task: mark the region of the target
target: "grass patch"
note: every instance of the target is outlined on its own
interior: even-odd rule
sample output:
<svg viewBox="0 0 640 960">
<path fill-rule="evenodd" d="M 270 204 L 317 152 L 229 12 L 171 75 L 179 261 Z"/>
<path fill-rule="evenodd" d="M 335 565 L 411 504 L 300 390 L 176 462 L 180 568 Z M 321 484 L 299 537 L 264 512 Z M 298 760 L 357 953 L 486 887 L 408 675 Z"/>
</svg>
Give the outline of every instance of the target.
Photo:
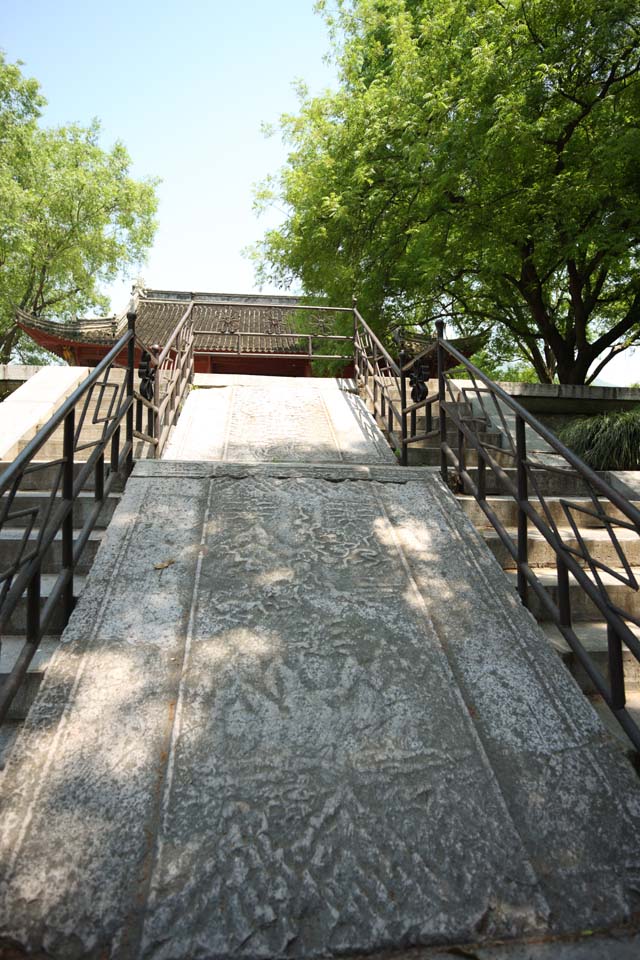
<svg viewBox="0 0 640 960">
<path fill-rule="evenodd" d="M 596 470 L 640 470 L 640 406 L 630 410 L 588 417 L 569 424 L 559 432 L 560 439 L 592 468 Z"/>
</svg>

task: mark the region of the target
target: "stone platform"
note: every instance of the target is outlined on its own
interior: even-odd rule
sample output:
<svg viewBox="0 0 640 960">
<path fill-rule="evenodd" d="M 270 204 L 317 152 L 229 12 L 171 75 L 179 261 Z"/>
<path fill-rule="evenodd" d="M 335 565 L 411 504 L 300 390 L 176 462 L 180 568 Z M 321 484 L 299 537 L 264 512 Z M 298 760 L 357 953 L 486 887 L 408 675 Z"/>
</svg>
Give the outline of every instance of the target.
<svg viewBox="0 0 640 960">
<path fill-rule="evenodd" d="M 635 777 L 449 492 L 430 471 L 381 464 L 154 462 L 138 463 L 94 563 L 91 576 L 0 783 L 0 944 L 52 957 L 175 960 L 320 956 L 430 946 L 560 937 L 632 921 L 640 908 L 640 791 Z"/>
</svg>

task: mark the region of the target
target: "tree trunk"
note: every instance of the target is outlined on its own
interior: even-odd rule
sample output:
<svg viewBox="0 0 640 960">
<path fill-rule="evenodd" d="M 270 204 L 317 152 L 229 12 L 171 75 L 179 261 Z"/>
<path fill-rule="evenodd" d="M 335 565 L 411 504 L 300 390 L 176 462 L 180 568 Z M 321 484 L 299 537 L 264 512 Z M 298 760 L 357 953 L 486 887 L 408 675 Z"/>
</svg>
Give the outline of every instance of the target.
<svg viewBox="0 0 640 960">
<path fill-rule="evenodd" d="M 21 330 L 13 321 L 8 329 L 0 336 L 0 364 L 10 364 L 13 351 L 21 335 Z"/>
</svg>

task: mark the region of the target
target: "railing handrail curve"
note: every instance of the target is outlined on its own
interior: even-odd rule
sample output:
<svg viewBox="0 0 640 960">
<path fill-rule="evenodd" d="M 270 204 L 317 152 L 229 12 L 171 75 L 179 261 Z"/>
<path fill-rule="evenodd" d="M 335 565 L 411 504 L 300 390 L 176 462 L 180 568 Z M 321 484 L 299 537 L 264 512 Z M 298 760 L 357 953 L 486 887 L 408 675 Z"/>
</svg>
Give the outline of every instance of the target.
<svg viewBox="0 0 640 960">
<path fill-rule="evenodd" d="M 597 488 L 634 523 L 640 525 L 640 511 L 622 494 L 617 491 L 599 474 L 591 468 L 576 454 L 567 447 L 546 427 L 502 388 L 474 365 L 449 342 L 443 338 L 438 338 L 441 346 L 479 380 L 485 384 L 493 394 L 508 405 L 515 413 L 537 433 L 561 456 L 568 461 L 575 470 Z"/>
<path fill-rule="evenodd" d="M 359 324 L 361 324 L 365 331 L 377 348 L 382 354 L 389 366 L 397 376 L 401 376 L 401 369 L 397 362 L 395 361 L 376 335 L 363 318 L 357 308 L 353 307 L 353 312 Z"/>
<path fill-rule="evenodd" d="M 77 405 L 79 401 L 95 384 L 127 345 L 134 335 L 131 330 L 127 330 L 121 337 L 110 351 L 60 406 L 0 476 L 0 489 L 5 488 L 23 468 L 26 463 L 33 459 L 38 451 L 57 429 L 61 426 L 69 412 Z"/>
</svg>

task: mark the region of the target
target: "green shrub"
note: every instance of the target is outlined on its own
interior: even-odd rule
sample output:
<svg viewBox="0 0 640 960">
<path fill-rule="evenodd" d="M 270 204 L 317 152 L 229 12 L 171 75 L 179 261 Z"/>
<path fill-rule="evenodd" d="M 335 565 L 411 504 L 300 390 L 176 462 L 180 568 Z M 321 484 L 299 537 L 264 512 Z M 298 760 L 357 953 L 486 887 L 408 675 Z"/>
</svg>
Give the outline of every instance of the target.
<svg viewBox="0 0 640 960">
<path fill-rule="evenodd" d="M 599 415 L 578 420 L 569 424 L 559 432 L 560 439 L 590 466 L 596 470 L 640 470 L 640 406 L 627 411 Z"/>
</svg>

